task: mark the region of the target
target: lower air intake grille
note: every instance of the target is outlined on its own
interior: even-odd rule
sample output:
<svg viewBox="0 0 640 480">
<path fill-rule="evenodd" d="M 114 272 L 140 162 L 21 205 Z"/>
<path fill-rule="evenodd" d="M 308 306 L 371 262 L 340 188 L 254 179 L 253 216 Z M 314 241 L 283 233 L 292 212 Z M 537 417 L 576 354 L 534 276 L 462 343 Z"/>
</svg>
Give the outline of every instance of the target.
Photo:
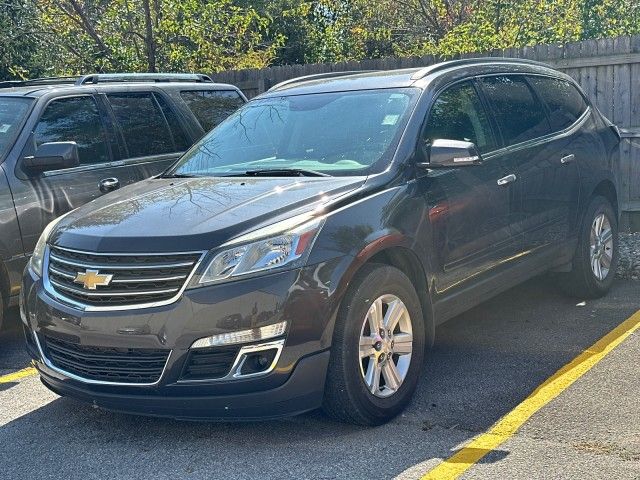
<svg viewBox="0 0 640 480">
<path fill-rule="evenodd" d="M 194 380 L 217 379 L 224 377 L 229 373 L 236 357 L 240 349 L 240 346 L 226 346 L 222 347 L 213 347 L 190 350 L 184 367 L 181 380 Z"/>
<path fill-rule="evenodd" d="M 44 352 L 49 361 L 55 366 L 67 372 L 89 380 L 139 384 L 155 383 L 160 379 L 170 351 L 159 349 L 139 349 L 85 346 L 72 343 L 67 341 L 45 337 L 44 342 Z"/>
</svg>

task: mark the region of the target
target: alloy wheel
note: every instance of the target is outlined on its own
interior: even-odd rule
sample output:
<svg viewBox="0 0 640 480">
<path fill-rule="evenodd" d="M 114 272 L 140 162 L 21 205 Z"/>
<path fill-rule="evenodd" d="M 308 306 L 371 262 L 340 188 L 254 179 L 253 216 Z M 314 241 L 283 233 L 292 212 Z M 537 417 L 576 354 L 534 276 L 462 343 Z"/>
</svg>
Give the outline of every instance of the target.
<svg viewBox="0 0 640 480">
<path fill-rule="evenodd" d="M 590 262 L 592 271 L 594 275 L 598 280 L 603 281 L 608 275 L 611 267 L 613 256 L 613 233 L 610 221 L 604 213 L 600 213 L 594 218 L 591 229 L 590 238 Z"/>
<path fill-rule="evenodd" d="M 378 297 L 371 305 L 364 318 L 360 334 L 359 351 L 360 370 L 364 381 L 370 393 L 377 397 L 388 397 L 397 392 L 407 375 L 411 361 L 413 345 L 412 323 L 410 315 L 404 303 L 397 296 L 388 294 Z"/>
</svg>

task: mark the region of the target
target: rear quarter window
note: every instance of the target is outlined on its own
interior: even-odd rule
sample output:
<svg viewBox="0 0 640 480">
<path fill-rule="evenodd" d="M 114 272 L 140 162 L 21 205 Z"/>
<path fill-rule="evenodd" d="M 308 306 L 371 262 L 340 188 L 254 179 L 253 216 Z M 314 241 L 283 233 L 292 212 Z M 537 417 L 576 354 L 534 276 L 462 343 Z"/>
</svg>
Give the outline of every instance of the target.
<svg viewBox="0 0 640 480">
<path fill-rule="evenodd" d="M 485 77 L 482 81 L 483 89 L 506 145 L 512 145 L 543 136 L 549 134 L 551 130 L 543 107 L 534 95 L 526 80 L 523 76 L 506 76 Z"/>
<path fill-rule="evenodd" d="M 205 131 L 210 131 L 245 103 L 242 98 L 235 90 L 186 90 L 179 92 L 182 98 L 194 115 Z"/>
<path fill-rule="evenodd" d="M 563 80 L 546 77 L 540 77 L 534 76 L 529 78 L 529 82 L 548 109 L 549 119 L 553 131 L 562 130 L 570 126 L 578 120 L 586 110 L 588 106 L 584 98 L 575 86 L 568 82 Z"/>
</svg>

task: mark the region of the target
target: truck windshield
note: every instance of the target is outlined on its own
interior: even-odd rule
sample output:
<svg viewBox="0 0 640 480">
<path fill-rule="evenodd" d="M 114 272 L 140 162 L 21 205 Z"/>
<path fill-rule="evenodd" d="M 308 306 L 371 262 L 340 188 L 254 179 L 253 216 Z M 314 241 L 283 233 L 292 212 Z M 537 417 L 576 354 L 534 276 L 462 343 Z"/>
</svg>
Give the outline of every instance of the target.
<svg viewBox="0 0 640 480">
<path fill-rule="evenodd" d="M 244 106 L 213 130 L 184 155 L 165 176 L 209 176 L 266 175 L 285 175 L 292 172 L 331 175 L 364 175 L 384 170 L 388 164 L 420 91 L 414 88 L 398 88 L 274 97 L 255 100 Z"/>
<path fill-rule="evenodd" d="M 33 100 L 27 98 L 5 97 L 0 97 L 0 162 L 12 146 L 19 132 L 25 118 L 29 110 Z"/>
</svg>

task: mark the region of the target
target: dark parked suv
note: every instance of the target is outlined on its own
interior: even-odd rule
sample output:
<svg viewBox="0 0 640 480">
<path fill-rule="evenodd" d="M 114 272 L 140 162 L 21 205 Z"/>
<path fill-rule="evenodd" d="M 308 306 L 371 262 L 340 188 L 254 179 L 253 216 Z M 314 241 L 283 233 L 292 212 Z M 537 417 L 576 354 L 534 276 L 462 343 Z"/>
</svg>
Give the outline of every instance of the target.
<svg viewBox="0 0 640 480">
<path fill-rule="evenodd" d="M 0 82 L 0 226 L 0 326 L 4 307 L 17 302 L 22 272 L 37 241 L 45 226 L 56 217 L 107 192 L 162 172 L 196 141 L 246 101 L 245 97 L 233 86 L 213 83 L 208 76 L 188 74 L 111 74 L 107 75 L 90 75 L 78 78 L 54 78 L 15 82 Z"/>
<path fill-rule="evenodd" d="M 75 210 L 48 227 L 39 240 L 24 278 L 22 313 L 27 345 L 47 388 L 108 409 L 179 418 L 242 418 L 275 417 L 322 407 L 337 419 L 363 424 L 380 424 L 402 411 L 415 390 L 436 325 L 522 281 L 551 270 L 558 272 L 560 284 L 583 298 L 604 295 L 612 283 L 617 259 L 618 205 L 614 166 L 619 140 L 618 132 L 589 102 L 571 78 L 534 62 L 492 59 L 451 61 L 422 69 L 313 76 L 285 82 L 244 106 L 200 141 L 163 175 L 122 189 Z"/>
</svg>

